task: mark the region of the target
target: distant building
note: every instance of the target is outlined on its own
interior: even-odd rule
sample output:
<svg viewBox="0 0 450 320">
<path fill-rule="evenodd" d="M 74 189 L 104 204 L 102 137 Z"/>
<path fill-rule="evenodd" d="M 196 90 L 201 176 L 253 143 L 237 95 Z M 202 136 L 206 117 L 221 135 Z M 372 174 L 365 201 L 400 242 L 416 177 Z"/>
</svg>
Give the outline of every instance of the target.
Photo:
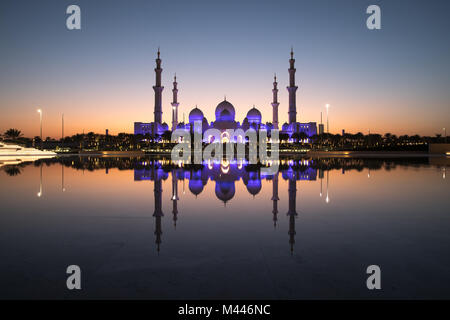
<svg viewBox="0 0 450 320">
<path fill-rule="evenodd" d="M 322 135 L 324 132 L 324 125 L 323 124 L 319 124 L 319 133 L 317 134 Z"/>
</svg>

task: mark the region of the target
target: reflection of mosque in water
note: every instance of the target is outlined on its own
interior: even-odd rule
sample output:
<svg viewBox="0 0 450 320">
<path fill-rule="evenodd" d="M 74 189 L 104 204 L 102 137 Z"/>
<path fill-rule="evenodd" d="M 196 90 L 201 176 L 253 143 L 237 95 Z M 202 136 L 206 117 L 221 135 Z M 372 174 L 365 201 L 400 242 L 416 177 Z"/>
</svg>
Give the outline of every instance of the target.
<svg viewBox="0 0 450 320">
<path fill-rule="evenodd" d="M 178 181 L 184 182 L 188 179 L 188 186 L 191 193 L 197 197 L 201 193 L 209 180 L 215 183 L 215 194 L 218 200 L 223 201 L 224 205 L 234 197 L 236 188 L 235 185 L 241 178 L 247 190 L 253 197 L 259 193 L 262 187 L 262 179 L 272 180 L 272 193 L 273 211 L 272 209 L 274 228 L 277 224 L 278 208 L 278 186 L 279 172 L 272 175 L 263 174 L 259 168 L 250 169 L 242 161 L 234 160 L 230 162 L 224 161 L 219 163 L 211 162 L 206 162 L 204 166 L 197 168 L 188 169 L 180 167 L 171 169 L 172 191 L 171 199 L 172 205 L 173 222 L 175 227 L 178 219 L 178 208 L 177 203 L 179 199 L 178 192 Z M 297 181 L 302 180 L 316 180 L 317 174 L 317 169 L 310 167 L 308 161 L 302 160 L 297 164 L 300 166 L 293 166 L 294 162 L 289 162 L 289 166 L 285 170 L 281 170 L 281 175 L 284 180 L 289 180 L 288 197 L 288 206 L 289 228 L 288 232 L 291 254 L 293 251 L 295 240 L 295 220 L 297 216 L 296 207 Z M 157 250 L 160 250 L 162 230 L 161 225 L 161 218 L 164 216 L 162 208 L 162 180 L 167 180 L 169 177 L 169 172 L 164 169 L 160 162 L 156 161 L 150 164 L 145 162 L 145 167 L 134 170 L 134 177 L 135 181 L 149 180 L 154 182 L 154 200 L 155 208 L 153 216 L 155 217 L 155 231 Z"/>
<path fill-rule="evenodd" d="M 175 227 L 178 219 L 178 182 L 183 181 L 183 194 L 186 179 L 191 193 L 197 196 L 201 193 L 210 179 L 215 185 L 215 196 L 225 204 L 235 196 L 235 186 L 241 179 L 250 194 L 254 196 L 261 192 L 263 178 L 272 182 L 273 223 L 276 227 L 278 218 L 278 182 L 280 177 L 288 181 L 288 208 L 289 226 L 288 233 L 292 253 L 295 240 L 295 230 L 297 181 L 302 180 L 316 180 L 317 174 L 320 181 L 320 191 L 319 195 L 325 203 L 330 203 L 329 184 L 329 173 L 333 170 L 340 170 L 343 174 L 347 171 L 356 170 L 361 172 L 368 168 L 367 176 L 368 180 L 378 170 L 393 170 L 398 166 L 429 167 L 430 165 L 437 166 L 442 175 L 442 179 L 446 179 L 446 169 L 447 163 L 439 163 L 433 164 L 429 158 L 422 157 L 414 158 L 377 159 L 351 158 L 321 158 L 279 159 L 280 171 L 273 175 L 265 175 L 257 165 L 247 165 L 246 161 L 238 161 L 206 162 L 201 166 L 183 166 L 163 158 L 150 159 L 146 157 L 59 157 L 61 158 L 43 159 L 32 162 L 19 162 L 12 165 L 5 164 L 0 168 L 9 176 L 16 176 L 21 174 L 24 167 L 32 165 L 39 168 L 39 190 L 37 194 L 37 198 L 45 198 L 43 187 L 43 165 L 61 164 L 61 187 L 62 193 L 66 191 L 64 175 L 64 168 L 69 167 L 76 170 L 85 171 L 105 170 L 106 175 L 112 167 L 121 170 L 134 170 L 134 181 L 149 180 L 154 181 L 155 212 L 154 210 L 156 243 L 158 251 L 161 243 L 163 210 L 162 205 L 162 180 L 167 180 L 171 171 L 172 185 L 172 193 L 171 197 L 172 205 L 173 222 Z"/>
</svg>

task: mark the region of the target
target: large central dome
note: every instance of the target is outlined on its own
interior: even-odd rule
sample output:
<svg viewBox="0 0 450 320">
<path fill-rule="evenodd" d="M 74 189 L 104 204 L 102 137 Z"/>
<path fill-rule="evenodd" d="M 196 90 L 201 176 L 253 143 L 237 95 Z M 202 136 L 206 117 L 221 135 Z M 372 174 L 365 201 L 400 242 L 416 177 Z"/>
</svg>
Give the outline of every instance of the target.
<svg viewBox="0 0 450 320">
<path fill-rule="evenodd" d="M 235 119 L 235 110 L 232 104 L 225 100 L 223 101 L 217 105 L 215 112 L 216 121 L 234 121 Z"/>
<path fill-rule="evenodd" d="M 233 198 L 235 194 L 235 185 L 233 181 L 218 181 L 216 182 L 215 191 L 216 197 L 221 200 L 225 203 Z"/>
</svg>

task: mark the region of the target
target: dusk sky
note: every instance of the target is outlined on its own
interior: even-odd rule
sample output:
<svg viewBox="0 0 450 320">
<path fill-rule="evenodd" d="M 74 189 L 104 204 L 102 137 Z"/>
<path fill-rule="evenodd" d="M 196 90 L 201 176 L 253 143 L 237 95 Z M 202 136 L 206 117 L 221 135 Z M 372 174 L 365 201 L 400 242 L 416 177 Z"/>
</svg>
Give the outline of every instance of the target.
<svg viewBox="0 0 450 320">
<path fill-rule="evenodd" d="M 296 60 L 297 102 L 297 120 L 302 122 L 319 121 L 325 104 L 330 103 L 330 129 L 331 133 L 367 131 L 382 133 L 434 135 L 450 129 L 450 36 L 450 1 L 304 0 L 238 0 L 110 1 L 43 1 L 0 1 L 0 132 L 16 127 L 29 137 L 39 135 L 39 116 L 35 110 L 42 107 L 44 114 L 44 136 L 59 138 L 61 134 L 61 113 L 65 114 L 66 136 L 83 131 L 103 133 L 108 128 L 113 135 L 124 131 L 132 134 L 134 121 L 153 122 L 155 67 L 156 50 L 160 45 L 163 73 L 163 121 L 171 124 L 172 77 L 176 71 L 179 86 L 179 121 L 197 104 L 210 122 L 214 120 L 214 107 L 226 97 L 236 108 L 236 120 L 241 122 L 253 104 L 261 111 L 264 122 L 272 120 L 272 91 L 273 74 L 277 73 L 279 84 L 279 123 L 287 122 L 289 50 L 293 46 Z M 66 7 L 74 3 L 81 7 L 81 30 L 69 31 L 66 27 Z M 381 30 L 368 30 L 366 26 L 366 7 L 374 3 L 381 7 Z"/>
</svg>

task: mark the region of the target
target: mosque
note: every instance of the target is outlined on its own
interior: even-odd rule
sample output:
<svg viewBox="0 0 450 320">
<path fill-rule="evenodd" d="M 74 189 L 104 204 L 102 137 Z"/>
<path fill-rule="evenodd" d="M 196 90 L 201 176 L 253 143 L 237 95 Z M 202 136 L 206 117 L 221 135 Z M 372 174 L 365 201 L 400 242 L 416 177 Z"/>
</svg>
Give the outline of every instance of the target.
<svg viewBox="0 0 450 320">
<path fill-rule="evenodd" d="M 296 92 L 298 88 L 295 83 L 295 62 L 293 50 L 291 48 L 290 68 L 288 69 L 289 75 L 289 85 L 287 88 L 289 95 L 289 107 L 288 111 L 289 119 L 289 123 L 284 123 L 280 130 L 278 120 L 278 85 L 276 75 L 274 76 L 273 89 L 273 100 L 271 104 L 273 109 L 272 122 L 263 123 L 261 112 L 254 106 L 248 111 L 246 116 L 242 122 L 236 121 L 235 114 L 235 106 L 225 99 L 216 106 L 215 113 L 215 121 L 208 122 L 202 111 L 196 106 L 189 114 L 188 123 L 178 122 L 178 110 L 179 104 L 177 96 L 178 90 L 176 76 L 174 78 L 172 93 L 173 93 L 172 112 L 172 123 L 171 130 L 180 129 L 193 132 L 195 122 L 201 122 L 201 128 L 202 134 L 207 130 L 212 128 L 217 129 L 221 132 L 221 142 L 242 142 L 242 137 L 230 137 L 226 129 L 241 129 L 245 132 L 248 130 L 267 130 L 265 131 L 278 130 L 290 137 L 295 133 L 305 133 L 309 138 L 317 133 L 317 127 L 315 122 L 301 123 L 297 121 Z M 154 122 L 149 123 L 137 122 L 134 123 L 134 133 L 144 135 L 149 134 L 154 137 L 159 136 L 169 130 L 168 124 L 162 122 L 162 92 L 164 88 L 161 84 L 161 77 L 162 73 L 160 53 L 158 48 L 155 71 L 156 79 L 154 88 L 155 94 L 154 117 Z M 205 137 L 205 142 L 212 142 L 214 137 Z"/>
</svg>

